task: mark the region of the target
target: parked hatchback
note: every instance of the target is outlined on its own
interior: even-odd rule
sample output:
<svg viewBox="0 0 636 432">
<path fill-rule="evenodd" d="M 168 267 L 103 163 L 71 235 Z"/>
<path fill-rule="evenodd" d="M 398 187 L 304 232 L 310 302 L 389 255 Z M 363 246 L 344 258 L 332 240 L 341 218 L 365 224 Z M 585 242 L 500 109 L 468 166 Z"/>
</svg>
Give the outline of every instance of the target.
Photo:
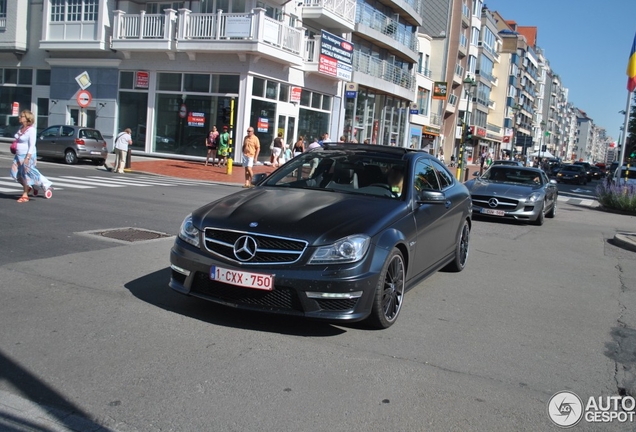
<svg viewBox="0 0 636 432">
<path fill-rule="evenodd" d="M 98 165 L 102 165 L 105 161 L 108 155 L 107 144 L 99 130 L 91 128 L 69 125 L 57 125 L 46 128 L 38 135 L 37 146 L 37 154 L 41 157 L 62 159 L 68 164 L 74 164 L 81 160 L 91 160 Z"/>
</svg>

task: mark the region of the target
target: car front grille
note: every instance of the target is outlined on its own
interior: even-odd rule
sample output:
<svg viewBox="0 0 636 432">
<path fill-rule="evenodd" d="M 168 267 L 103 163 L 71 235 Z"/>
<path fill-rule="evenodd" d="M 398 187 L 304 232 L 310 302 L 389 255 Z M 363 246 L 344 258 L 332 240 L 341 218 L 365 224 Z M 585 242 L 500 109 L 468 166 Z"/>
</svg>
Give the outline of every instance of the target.
<svg viewBox="0 0 636 432">
<path fill-rule="evenodd" d="M 204 242 L 206 250 L 212 253 L 237 263 L 254 264 L 290 264 L 295 262 L 300 259 L 307 246 L 307 241 L 246 232 L 224 230 L 212 228 L 206 228 L 204 231 Z M 253 256 L 236 254 L 235 250 L 240 248 L 246 238 L 254 241 L 255 247 Z"/>
<path fill-rule="evenodd" d="M 317 299 L 316 301 L 318 305 L 321 310 L 336 311 L 341 311 L 350 310 L 354 308 L 359 299 L 355 298 L 353 299 Z"/>
<path fill-rule="evenodd" d="M 504 210 L 511 210 L 515 209 L 518 205 L 519 201 L 517 200 L 496 196 L 478 195 L 473 195 L 472 200 L 473 204 L 480 207 Z M 496 199 L 497 203 L 494 207 L 490 205 L 490 199 Z"/>
<path fill-rule="evenodd" d="M 294 290 L 287 287 L 275 286 L 272 291 L 259 290 L 234 286 L 209 279 L 207 273 L 197 272 L 193 281 L 191 294 L 195 295 L 199 294 L 210 299 L 216 299 L 240 305 L 249 306 L 266 310 L 276 309 L 277 310 L 303 312 L 301 304 Z"/>
</svg>

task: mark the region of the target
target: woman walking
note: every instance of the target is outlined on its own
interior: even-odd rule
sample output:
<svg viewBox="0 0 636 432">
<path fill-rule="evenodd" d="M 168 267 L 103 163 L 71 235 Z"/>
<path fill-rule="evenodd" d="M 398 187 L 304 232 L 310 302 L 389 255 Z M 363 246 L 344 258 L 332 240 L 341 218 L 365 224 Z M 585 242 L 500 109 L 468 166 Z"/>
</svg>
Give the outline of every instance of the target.
<svg viewBox="0 0 636 432">
<path fill-rule="evenodd" d="M 16 152 L 10 172 L 11 177 L 13 178 L 23 186 L 23 195 L 16 201 L 19 203 L 29 202 L 29 192 L 32 191 L 34 195 L 38 195 L 39 191 L 44 191 L 44 197 L 48 199 L 52 196 L 51 182 L 44 176 L 39 171 L 36 167 L 36 161 L 37 157 L 36 148 L 36 130 L 34 124 L 35 118 L 31 111 L 27 110 L 23 110 L 19 117 L 19 121 L 22 126 L 15 136 L 17 144 Z"/>
<path fill-rule="evenodd" d="M 217 146 L 219 135 L 216 125 L 214 125 L 206 138 L 207 155 L 205 165 L 207 167 L 210 157 L 212 157 L 212 166 L 219 165 L 218 160 L 216 163 L 215 161 L 217 158 L 216 151 L 217 153 Z"/>
</svg>

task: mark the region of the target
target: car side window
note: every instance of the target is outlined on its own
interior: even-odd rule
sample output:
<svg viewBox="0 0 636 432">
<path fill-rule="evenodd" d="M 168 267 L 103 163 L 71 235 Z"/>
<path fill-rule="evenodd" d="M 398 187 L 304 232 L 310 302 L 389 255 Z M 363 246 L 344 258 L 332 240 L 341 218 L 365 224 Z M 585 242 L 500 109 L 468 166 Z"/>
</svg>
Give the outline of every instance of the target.
<svg viewBox="0 0 636 432">
<path fill-rule="evenodd" d="M 64 137 L 72 137 L 74 134 L 74 130 L 72 127 L 64 126 L 62 128 L 61 136 Z"/>
<path fill-rule="evenodd" d="M 42 132 L 41 136 L 44 138 L 49 138 L 56 137 L 58 133 L 59 129 L 59 127 L 53 127 L 46 129 Z"/>
<path fill-rule="evenodd" d="M 440 187 L 435 170 L 428 160 L 424 159 L 421 159 L 416 162 L 414 172 L 413 185 L 416 191 L 427 190 L 440 190 Z"/>
<path fill-rule="evenodd" d="M 441 189 L 443 190 L 452 185 L 453 183 L 453 179 L 451 175 L 445 167 L 441 164 L 434 160 L 430 160 L 431 163 L 435 169 L 437 174 Z"/>
</svg>

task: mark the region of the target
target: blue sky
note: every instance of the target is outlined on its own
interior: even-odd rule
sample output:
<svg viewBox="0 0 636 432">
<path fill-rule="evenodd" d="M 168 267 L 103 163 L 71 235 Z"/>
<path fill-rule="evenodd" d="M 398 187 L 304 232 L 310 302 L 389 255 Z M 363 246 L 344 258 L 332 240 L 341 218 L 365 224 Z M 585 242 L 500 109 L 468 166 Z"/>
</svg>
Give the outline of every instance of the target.
<svg viewBox="0 0 636 432">
<path fill-rule="evenodd" d="M 537 45 L 542 48 L 552 68 L 560 77 L 563 85 L 569 89 L 569 102 L 586 112 L 596 125 L 605 128 L 610 136 L 617 142 L 625 117 L 617 112 L 625 109 L 627 101 L 627 64 L 636 31 L 636 0 L 483 0 L 490 11 L 498 11 L 507 20 L 513 20 L 522 26 L 534 26 L 538 28 Z"/>
</svg>

